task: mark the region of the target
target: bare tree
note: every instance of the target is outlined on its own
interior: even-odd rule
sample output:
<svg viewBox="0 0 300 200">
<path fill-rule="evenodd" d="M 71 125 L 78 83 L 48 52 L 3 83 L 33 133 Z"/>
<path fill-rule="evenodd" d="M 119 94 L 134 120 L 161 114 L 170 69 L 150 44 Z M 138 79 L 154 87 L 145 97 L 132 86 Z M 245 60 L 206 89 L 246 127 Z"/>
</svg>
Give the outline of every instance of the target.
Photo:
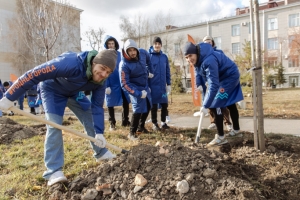
<svg viewBox="0 0 300 200">
<path fill-rule="evenodd" d="M 123 36 L 122 36 L 124 39 L 125 40 L 129 38 L 135 38 L 137 34 L 136 35 L 136 30 L 134 26 L 129 20 L 126 16 L 121 16 L 120 18 L 120 22 L 119 27 L 121 31 L 122 33 L 123 31 Z"/>
<path fill-rule="evenodd" d="M 104 29 L 99 27 L 98 30 L 91 28 L 83 34 L 87 37 L 87 38 L 90 45 L 93 50 L 95 50 L 99 51 L 101 49 L 101 45 L 103 37 L 105 33 L 105 30 Z"/>
</svg>

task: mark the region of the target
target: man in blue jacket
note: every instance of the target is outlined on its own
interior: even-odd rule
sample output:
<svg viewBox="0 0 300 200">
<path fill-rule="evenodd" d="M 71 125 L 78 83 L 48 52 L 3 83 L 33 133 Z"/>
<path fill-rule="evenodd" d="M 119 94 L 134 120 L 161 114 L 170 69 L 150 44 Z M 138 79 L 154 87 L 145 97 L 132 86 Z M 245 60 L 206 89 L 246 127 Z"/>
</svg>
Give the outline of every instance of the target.
<svg viewBox="0 0 300 200">
<path fill-rule="evenodd" d="M 104 111 L 103 106 L 106 86 L 105 81 L 115 68 L 118 53 L 114 50 L 104 50 L 100 52 L 94 51 L 77 53 L 71 52 L 67 52 L 54 59 L 40 65 L 28 71 L 20 77 L 14 83 L 5 94 L 6 97 L 2 98 L 0 102 L 0 109 L 7 110 L 11 107 L 16 99 L 27 90 L 40 83 L 40 92 L 45 112 L 46 119 L 53 122 L 61 125 L 63 121 L 63 116 L 66 105 L 73 111 L 83 125 L 88 135 L 95 138 L 98 142 L 90 143 L 94 151 L 94 156 L 97 161 L 105 159 L 110 159 L 116 157 L 109 150 L 105 148 L 106 141 L 103 135 L 104 131 Z M 67 180 L 62 171 L 64 163 L 64 153 L 62 131 L 47 124 L 47 130 L 44 149 L 44 161 L 47 169 L 42 176 L 47 180 L 49 186 L 59 182 L 62 182 Z M 92 91 L 93 94 L 90 102 L 86 97 L 82 91 Z"/>
<path fill-rule="evenodd" d="M 119 65 L 121 58 L 121 54 L 117 50 L 119 49 L 119 43 L 114 37 L 107 35 L 104 40 L 104 47 L 107 49 L 112 49 L 116 50 L 118 54 L 118 56 L 115 70 L 113 72 L 108 78 L 106 82 L 106 89 L 105 94 L 106 104 L 108 108 L 109 119 L 108 119 L 110 123 L 110 131 L 115 130 L 116 126 L 116 122 L 114 110 L 114 106 L 121 106 L 121 104 L 123 108 L 122 117 L 122 126 L 127 127 L 125 126 L 130 126 L 129 117 L 129 104 L 130 100 L 128 94 L 128 93 L 123 90 L 122 89 L 120 84 L 119 69 Z"/>
<path fill-rule="evenodd" d="M 202 43 L 195 45 L 189 42 L 185 45 L 184 53 L 185 57 L 188 62 L 194 65 L 197 75 L 201 75 L 207 82 L 208 86 L 201 110 L 205 115 L 208 111 L 207 108 L 211 108 L 216 118 L 216 122 L 218 133 L 212 141 L 208 145 L 208 146 L 224 144 L 228 142 L 225 138 L 224 134 L 223 125 L 223 114 L 221 108 L 226 107 L 229 109 L 233 125 L 233 130 L 227 136 L 237 136 L 240 130 L 239 123 L 239 114 L 235 103 L 242 100 L 243 96 L 239 80 L 240 76 L 239 71 L 235 63 L 226 56 L 225 54 L 214 51 L 211 45 L 207 43 Z"/>
<path fill-rule="evenodd" d="M 122 89 L 129 93 L 133 111 L 131 122 L 130 132 L 128 136 L 129 140 L 138 140 L 136 132 L 142 132 L 147 133 L 148 131 L 145 127 L 145 122 L 149 113 L 152 104 L 150 90 L 148 84 L 148 77 L 153 78 L 152 66 L 148 52 L 144 49 L 139 49 L 136 44 L 134 40 L 130 39 L 125 41 L 124 46 L 122 50 L 122 60 L 120 64 L 120 77 Z"/>
<path fill-rule="evenodd" d="M 166 117 L 168 113 L 168 99 L 167 95 L 171 92 L 171 87 L 170 68 L 168 58 L 166 54 L 161 51 L 162 46 L 162 42 L 160 37 L 154 37 L 153 42 L 153 46 L 151 46 L 149 50 L 152 65 L 154 78 L 149 79 L 149 86 L 151 90 L 152 103 L 151 116 L 151 120 L 153 124 L 153 130 L 161 130 L 157 122 L 157 117 L 158 103 L 161 107 L 161 129 L 167 129 L 171 128 L 166 124 Z"/>
</svg>

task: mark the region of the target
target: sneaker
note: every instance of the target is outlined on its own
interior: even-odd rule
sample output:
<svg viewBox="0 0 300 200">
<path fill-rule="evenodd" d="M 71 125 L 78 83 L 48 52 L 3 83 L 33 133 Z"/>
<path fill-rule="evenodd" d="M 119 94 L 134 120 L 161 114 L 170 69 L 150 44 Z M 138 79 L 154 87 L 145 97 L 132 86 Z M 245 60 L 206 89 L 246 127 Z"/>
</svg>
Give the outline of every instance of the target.
<svg viewBox="0 0 300 200">
<path fill-rule="evenodd" d="M 127 139 L 134 141 L 138 140 L 138 138 L 135 134 L 131 134 L 131 132 L 127 137 L 129 138 Z"/>
<path fill-rule="evenodd" d="M 128 121 L 123 121 L 122 124 L 123 127 L 128 127 L 132 124 Z"/>
<path fill-rule="evenodd" d="M 30 112 L 31 114 L 36 115 L 36 112 Z"/>
<path fill-rule="evenodd" d="M 225 135 L 228 137 L 242 137 L 243 136 L 240 132 L 239 134 L 239 130 L 233 130 L 233 129 L 227 134 Z"/>
<path fill-rule="evenodd" d="M 166 116 L 166 123 L 172 122 L 171 121 L 171 120 L 169 116 Z"/>
<path fill-rule="evenodd" d="M 208 127 L 208 129 L 216 129 L 216 124 L 215 123 L 211 123 Z"/>
<path fill-rule="evenodd" d="M 100 162 L 107 159 L 107 160 L 111 160 L 117 157 L 116 156 L 116 155 L 112 153 L 112 152 L 108 150 L 106 153 L 99 158 L 96 159 L 96 162 Z"/>
<path fill-rule="evenodd" d="M 154 126 L 151 128 L 155 131 L 159 131 L 160 129 L 159 125 L 156 123 L 152 125 Z"/>
<path fill-rule="evenodd" d="M 137 132 L 146 133 L 151 133 L 144 127 L 140 128 L 138 128 Z"/>
<path fill-rule="evenodd" d="M 109 130 L 112 131 L 116 130 L 115 124 L 111 123 L 110 126 Z"/>
<path fill-rule="evenodd" d="M 215 133 L 215 137 L 209 144 L 208 142 L 207 147 L 211 146 L 220 145 L 228 143 L 227 139 L 225 139 L 225 136 L 222 140 L 217 133 L 216 135 Z"/>
<path fill-rule="evenodd" d="M 9 116 L 14 116 L 14 112 L 11 111 L 8 115 Z"/>
<path fill-rule="evenodd" d="M 165 123 L 164 123 L 161 128 L 164 130 L 169 129 L 171 128 Z"/>
<path fill-rule="evenodd" d="M 227 131 L 231 131 L 233 129 L 231 124 L 227 124 L 225 125 L 227 129 Z"/>
<path fill-rule="evenodd" d="M 66 182 L 67 180 L 67 179 L 64 175 L 62 171 L 57 171 L 51 175 L 48 181 L 47 185 L 50 186 L 51 186 L 57 183 L 62 182 Z"/>
</svg>

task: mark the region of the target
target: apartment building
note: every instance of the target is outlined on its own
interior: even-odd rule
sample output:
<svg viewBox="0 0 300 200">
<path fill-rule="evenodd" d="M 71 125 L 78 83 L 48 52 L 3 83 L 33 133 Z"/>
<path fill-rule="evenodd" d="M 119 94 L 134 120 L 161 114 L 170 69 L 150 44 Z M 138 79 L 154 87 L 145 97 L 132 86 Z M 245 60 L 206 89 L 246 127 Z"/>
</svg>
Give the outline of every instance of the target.
<svg viewBox="0 0 300 200">
<path fill-rule="evenodd" d="M 263 62 L 272 65 L 282 64 L 284 68 L 284 73 L 287 83 L 280 85 L 276 87 L 290 87 L 293 83 L 296 87 L 300 87 L 300 44 L 298 48 L 298 52 L 292 51 L 291 46 L 291 42 L 296 39 L 300 40 L 300 0 L 270 0 L 266 3 L 260 4 L 259 9 L 259 14 L 261 35 L 262 49 L 264 53 L 263 58 Z M 221 19 L 213 20 L 192 25 L 181 27 L 167 26 L 165 31 L 152 34 L 147 39 L 145 43 L 141 43 L 141 47 L 146 46 L 150 47 L 153 36 L 160 36 L 163 40 L 169 42 L 163 44 L 163 49 L 175 62 L 180 67 L 188 65 L 182 58 L 181 51 L 187 39 L 187 34 L 190 34 L 197 42 L 201 42 L 206 35 L 210 35 L 214 38 L 217 48 L 222 49 L 227 56 L 234 60 L 235 56 L 242 53 L 243 44 L 247 41 L 251 41 L 251 36 L 249 7 L 244 8 L 237 8 L 234 16 L 226 17 Z M 183 73 L 183 85 L 187 88 L 191 87 L 190 79 L 190 75 L 188 67 L 184 67 L 185 73 Z"/>
<path fill-rule="evenodd" d="M 20 56 L 20 50 L 21 40 L 17 32 L 12 29 L 12 25 L 18 24 L 16 19 L 17 15 L 17 0 L 0 0 L 0 78 L 2 82 L 10 80 L 10 74 L 15 74 L 13 75 L 19 76 L 23 73 L 22 68 L 16 66 L 23 64 L 22 63 L 22 59 Z M 68 6 L 70 14 L 72 12 L 72 19 L 63 20 L 63 25 L 59 35 L 57 44 L 53 49 L 55 48 L 55 50 L 51 50 L 51 56 L 49 56 L 50 59 L 66 51 L 81 51 L 80 36 L 80 14 L 82 10 L 69 6 Z M 46 61 L 45 57 L 45 53 L 44 49 L 40 49 L 37 53 L 37 57 L 40 57 L 40 60 L 44 62 Z M 31 68 L 36 66 L 25 66 Z M 66 5 L 60 4 L 61 7 Z"/>
</svg>

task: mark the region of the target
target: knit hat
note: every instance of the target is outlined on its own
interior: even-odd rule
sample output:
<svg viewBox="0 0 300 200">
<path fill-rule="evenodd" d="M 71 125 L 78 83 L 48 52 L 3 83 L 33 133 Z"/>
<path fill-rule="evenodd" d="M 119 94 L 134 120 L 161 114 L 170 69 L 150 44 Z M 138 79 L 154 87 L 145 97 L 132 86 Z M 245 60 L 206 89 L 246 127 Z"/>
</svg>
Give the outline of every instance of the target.
<svg viewBox="0 0 300 200">
<path fill-rule="evenodd" d="M 203 38 L 203 42 L 205 42 L 207 40 L 212 40 L 214 39 L 210 36 L 206 36 Z"/>
<path fill-rule="evenodd" d="M 154 36 L 153 43 L 154 44 L 157 42 L 161 44 L 162 46 L 162 43 L 161 38 L 156 36 L 155 38 Z"/>
<path fill-rule="evenodd" d="M 112 49 L 106 49 L 101 51 L 94 57 L 93 62 L 93 63 L 100 64 L 104 65 L 108 67 L 114 71 L 115 67 L 116 67 L 117 57 L 117 51 Z"/>
<path fill-rule="evenodd" d="M 184 54 L 185 56 L 189 54 L 197 54 L 197 49 L 196 45 L 192 44 L 194 43 L 188 42 L 187 42 L 184 49 Z"/>
</svg>

